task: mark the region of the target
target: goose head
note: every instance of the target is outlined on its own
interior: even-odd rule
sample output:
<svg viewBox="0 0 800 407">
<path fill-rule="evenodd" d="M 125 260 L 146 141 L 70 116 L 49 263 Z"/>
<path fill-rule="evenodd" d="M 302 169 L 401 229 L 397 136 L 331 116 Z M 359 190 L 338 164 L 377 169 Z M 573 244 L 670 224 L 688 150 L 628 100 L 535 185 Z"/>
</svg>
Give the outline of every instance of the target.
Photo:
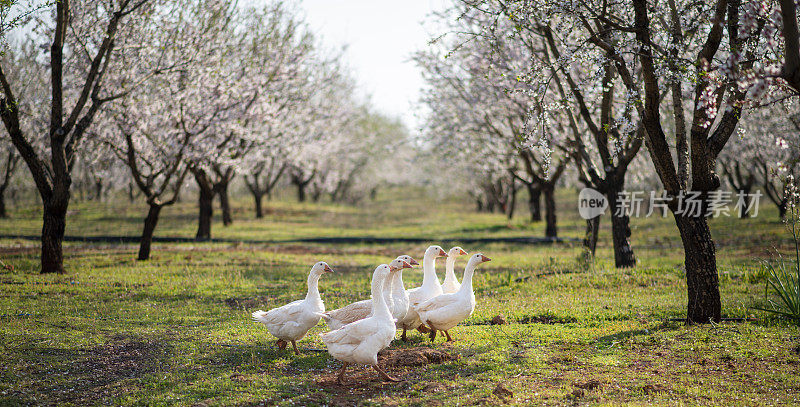
<svg viewBox="0 0 800 407">
<path fill-rule="evenodd" d="M 402 260 L 406 262 L 411 266 L 419 265 L 419 264 L 415 259 L 408 255 L 400 255 L 402 256 L 398 256 L 397 259 Z"/>
<path fill-rule="evenodd" d="M 481 253 L 477 253 L 473 255 L 472 255 L 468 263 L 468 265 L 475 265 L 475 266 L 482 263 L 491 261 L 491 259 Z"/>
<path fill-rule="evenodd" d="M 428 247 L 425 253 L 425 258 L 432 258 L 434 259 L 440 257 L 445 257 L 449 256 L 447 254 L 440 246 L 436 245 L 433 245 Z"/>
<path fill-rule="evenodd" d="M 373 282 L 382 281 L 391 271 L 391 269 L 389 265 L 385 264 L 381 264 L 374 270 L 373 277 Z"/>
<path fill-rule="evenodd" d="M 447 254 L 448 258 L 452 258 L 456 256 L 466 255 L 468 254 L 465 250 L 458 246 L 455 246 L 449 250 Z"/>
<path fill-rule="evenodd" d="M 334 271 L 326 262 L 322 261 L 320 261 L 313 265 L 311 269 L 311 274 L 316 276 L 320 276 L 326 273 L 333 273 Z"/>
<path fill-rule="evenodd" d="M 391 263 L 389 263 L 390 272 L 394 272 L 405 268 L 411 268 L 411 264 L 404 260 L 403 260 L 398 257 L 398 258 L 394 259 Z"/>
</svg>

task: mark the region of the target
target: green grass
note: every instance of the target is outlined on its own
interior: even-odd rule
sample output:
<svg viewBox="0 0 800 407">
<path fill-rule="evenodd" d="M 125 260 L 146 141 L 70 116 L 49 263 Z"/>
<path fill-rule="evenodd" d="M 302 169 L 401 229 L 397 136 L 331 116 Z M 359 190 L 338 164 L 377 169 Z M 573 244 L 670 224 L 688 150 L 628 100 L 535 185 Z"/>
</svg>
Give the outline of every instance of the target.
<svg viewBox="0 0 800 407">
<path fill-rule="evenodd" d="M 0 274 L 0 405 L 28 404 L 209 405 L 453 405 L 496 404 L 501 400 L 491 393 L 500 382 L 513 393 L 511 404 L 552 405 L 597 404 L 779 405 L 800 403 L 800 330 L 750 307 L 763 303 L 765 277 L 757 262 L 772 250 L 787 251 L 790 243 L 773 209 L 765 201 L 757 219 L 713 219 L 711 227 L 717 242 L 724 316 L 755 319 L 748 322 L 690 327 L 669 320 L 684 316 L 686 297 L 680 241 L 672 218 L 633 219 L 633 247 L 641 263 L 632 270 L 614 270 L 607 220 L 602 226 L 597 262 L 588 270 L 577 263 L 581 249 L 577 243 L 534 246 L 495 243 L 466 249 L 485 253 L 494 259 L 477 271 L 475 283 L 478 306 L 473 316 L 452 331 L 455 344 L 429 343 L 416 332 L 410 344 L 394 343 L 393 350 L 432 346 L 459 359 L 419 366 L 389 366 L 389 372 L 406 380 L 401 383 L 382 383 L 366 368 L 350 368 L 348 389 L 332 384 L 333 372 L 340 365 L 326 354 L 317 334 L 326 330 L 321 323 L 300 342 L 302 356 L 276 350 L 266 329 L 251 322 L 248 313 L 303 297 L 307 269 L 317 260 L 326 260 L 338 273 L 324 276 L 319 288 L 329 310 L 366 297 L 371 269 L 403 252 L 420 258 L 426 244 L 353 245 L 200 243 L 155 245 L 152 261 L 135 261 L 135 245 L 69 243 L 66 247 L 66 275 L 38 275 L 36 241 L 0 239 L 0 258 L 7 267 Z M 271 201 L 266 219 L 253 220 L 248 199 L 236 200 L 233 226 L 214 225 L 212 236 L 234 239 L 271 240 L 326 236 L 420 237 L 431 239 L 478 237 L 542 236 L 544 224 L 527 224 L 524 213 L 510 223 L 500 215 L 476 214 L 466 201 L 384 197 L 358 208 Z M 138 235 L 145 207 L 117 202 L 108 204 L 76 203 L 71 206 L 67 235 Z M 156 236 L 193 236 L 195 207 L 188 201 L 166 210 Z M 38 208 L 33 204 L 11 211 L 12 219 L 0 220 L 0 234 L 37 234 L 40 224 Z M 584 226 L 575 209 L 575 192 L 559 192 L 559 234 L 580 238 Z M 421 272 L 405 272 L 407 287 L 420 284 Z M 510 324 L 488 325 L 500 313 Z"/>
</svg>

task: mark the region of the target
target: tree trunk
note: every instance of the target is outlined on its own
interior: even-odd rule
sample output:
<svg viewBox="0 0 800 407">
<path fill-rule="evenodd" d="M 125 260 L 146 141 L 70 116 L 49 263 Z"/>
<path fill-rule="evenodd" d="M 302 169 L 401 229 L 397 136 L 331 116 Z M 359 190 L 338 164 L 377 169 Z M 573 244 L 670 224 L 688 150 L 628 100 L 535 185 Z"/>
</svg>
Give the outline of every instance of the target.
<svg viewBox="0 0 800 407">
<path fill-rule="evenodd" d="M 223 224 L 224 226 L 228 226 L 233 223 L 230 204 L 229 196 L 228 191 L 229 181 L 223 180 L 215 185 L 215 193 L 219 196 L 219 200 L 221 208 Z"/>
<path fill-rule="evenodd" d="M 618 268 L 623 268 L 634 267 L 636 263 L 635 255 L 631 247 L 629 239 L 631 235 L 629 215 L 625 212 L 625 208 L 619 208 L 617 198 L 622 188 L 622 181 L 616 189 L 612 187 L 606 195 L 609 202 L 609 206 L 611 215 L 613 248 L 614 248 L 615 266 Z"/>
<path fill-rule="evenodd" d="M 5 203 L 5 194 L 3 189 L 0 189 L 0 218 L 4 219 L 9 217 L 8 216 L 7 211 Z"/>
<path fill-rule="evenodd" d="M 599 230 L 600 221 L 601 215 L 586 220 L 586 232 L 585 237 L 583 242 L 586 253 L 590 255 L 592 258 L 595 256 Z"/>
<path fill-rule="evenodd" d="M 507 199 L 508 203 L 507 211 L 506 212 L 508 220 L 512 220 L 514 215 L 516 204 L 516 200 L 518 189 L 516 185 L 512 184 L 509 192 L 510 198 Z M 512 183 L 515 181 L 512 179 Z"/>
<path fill-rule="evenodd" d="M 779 218 L 781 222 L 786 221 L 786 217 L 788 206 L 788 199 L 784 198 L 779 205 L 777 205 L 779 212 Z"/>
<path fill-rule="evenodd" d="M 629 224 L 630 220 L 628 215 L 620 216 L 616 216 L 612 214 L 612 237 L 614 248 L 615 266 L 618 268 L 623 268 L 634 267 L 636 264 L 636 258 L 631 246 L 630 241 L 631 232 Z"/>
<path fill-rule="evenodd" d="M 721 304 L 718 281 L 715 252 L 715 246 L 705 217 L 685 217 L 675 214 L 675 220 L 681 235 L 685 253 L 685 263 L 688 294 L 687 323 L 707 323 L 711 320 L 719 323 L 721 316 Z"/>
<path fill-rule="evenodd" d="M 41 251 L 41 273 L 57 273 L 61 274 L 65 273 L 63 262 L 62 244 L 65 231 L 66 215 L 68 204 L 68 198 L 61 201 L 55 198 L 48 198 L 43 205 L 43 221 L 41 241 L 42 246 Z"/>
<path fill-rule="evenodd" d="M 537 188 L 532 185 L 527 186 L 529 197 L 529 209 L 531 217 L 531 222 L 536 222 L 541 221 L 541 189 Z"/>
<path fill-rule="evenodd" d="M 102 180 L 95 180 L 94 187 L 95 191 L 94 192 L 94 200 L 98 201 L 102 201 L 103 193 L 103 186 Z"/>
<path fill-rule="evenodd" d="M 263 209 L 262 204 L 263 194 L 256 192 L 252 192 L 254 198 L 255 210 L 256 218 L 259 219 L 263 218 Z"/>
<path fill-rule="evenodd" d="M 144 221 L 144 226 L 142 234 L 138 256 L 138 260 L 148 260 L 150 256 L 150 252 L 153 235 L 157 224 L 162 206 L 155 204 L 150 204 L 148 214 Z"/>
<path fill-rule="evenodd" d="M 557 230 L 556 205 L 554 195 L 554 186 L 550 185 L 542 188 L 542 193 L 544 194 L 545 206 L 545 217 L 546 223 L 545 236 L 548 238 L 557 238 Z"/>
<path fill-rule="evenodd" d="M 299 182 L 300 183 L 296 183 L 297 189 L 297 198 L 298 202 L 305 202 L 306 200 L 306 192 L 305 190 L 306 184 Z"/>
<path fill-rule="evenodd" d="M 198 228 L 196 235 L 196 240 L 205 240 L 210 239 L 212 217 L 213 215 L 213 205 L 214 191 L 212 186 L 203 172 L 195 172 L 195 177 L 197 181 L 199 189 L 198 203 L 199 205 Z"/>
</svg>

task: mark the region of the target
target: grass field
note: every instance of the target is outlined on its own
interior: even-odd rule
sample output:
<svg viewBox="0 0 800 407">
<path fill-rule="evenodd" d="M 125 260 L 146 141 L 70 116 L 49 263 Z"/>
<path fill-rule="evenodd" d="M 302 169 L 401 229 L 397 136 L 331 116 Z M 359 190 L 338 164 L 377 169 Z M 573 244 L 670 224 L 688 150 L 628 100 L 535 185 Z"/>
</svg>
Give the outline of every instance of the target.
<svg viewBox="0 0 800 407">
<path fill-rule="evenodd" d="M 787 251 L 791 242 L 766 200 L 757 219 L 719 218 L 711 222 L 717 244 L 724 317 L 751 319 L 747 322 L 687 327 L 671 320 L 684 316 L 686 297 L 680 241 L 672 218 L 633 219 L 633 246 L 641 263 L 633 270 L 614 270 L 607 221 L 603 225 L 596 263 L 588 267 L 579 263 L 580 244 L 570 242 L 548 245 L 491 244 L 463 247 L 471 252 L 481 251 L 494 259 L 477 271 L 475 283 L 478 306 L 472 317 L 452 332 L 455 344 L 430 343 L 417 332 L 409 343 L 395 342 L 382 359 L 389 373 L 404 379 L 402 383 L 383 383 L 365 368 L 350 368 L 349 386 L 336 386 L 333 372 L 340 364 L 328 356 L 318 335 L 326 329 L 321 323 L 300 342 L 301 357 L 276 349 L 265 327 L 252 323 L 248 314 L 303 297 L 307 270 L 316 261 L 325 260 L 338 272 L 324 277 L 319 285 L 328 310 L 366 297 L 373 267 L 406 252 L 420 260 L 427 243 L 327 245 L 268 241 L 331 236 L 415 237 L 430 240 L 543 235 L 543 223 L 529 224 L 521 207 L 519 219 L 509 222 L 499 215 L 473 213 L 471 205 L 459 201 L 386 197 L 359 207 L 270 202 L 266 218 L 254 220 L 248 199 L 236 201 L 233 226 L 214 225 L 212 237 L 267 241 L 263 243 L 155 243 L 152 261 L 135 261 L 136 245 L 72 243 L 65 244 L 67 275 L 39 275 L 35 240 L 0 238 L 0 258 L 6 267 L 0 273 L 0 405 L 59 404 L 86 405 L 492 405 L 502 402 L 523 405 L 627 404 L 692 405 L 788 405 L 800 403 L 800 330 L 750 308 L 763 302 L 765 277 L 757 262 L 773 250 Z M 138 235 L 146 208 L 120 201 L 106 204 L 80 203 L 72 205 L 66 233 L 75 236 Z M 193 237 L 195 208 L 192 201 L 165 210 L 155 236 Z M 37 206 L 12 209 L 11 219 L 0 220 L 0 235 L 37 234 L 40 224 Z M 560 236 L 581 238 L 584 225 L 577 215 L 574 190 L 559 193 Z M 404 272 L 407 288 L 420 284 L 420 270 Z M 496 315 L 504 315 L 508 325 L 490 325 Z"/>
</svg>

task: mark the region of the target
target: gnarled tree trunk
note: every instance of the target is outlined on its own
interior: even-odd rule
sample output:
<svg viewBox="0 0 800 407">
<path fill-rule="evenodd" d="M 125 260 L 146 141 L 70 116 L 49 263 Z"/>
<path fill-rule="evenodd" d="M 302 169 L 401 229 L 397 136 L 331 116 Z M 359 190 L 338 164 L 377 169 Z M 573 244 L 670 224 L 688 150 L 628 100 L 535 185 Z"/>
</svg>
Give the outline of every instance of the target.
<svg viewBox="0 0 800 407">
<path fill-rule="evenodd" d="M 213 199 L 215 194 L 213 186 L 204 170 L 198 169 L 191 170 L 199 187 L 198 204 L 199 209 L 198 218 L 198 227 L 196 235 L 196 240 L 206 240 L 211 238 L 211 225 L 213 214 Z"/>
<path fill-rule="evenodd" d="M 20 157 L 13 148 L 10 148 L 7 154 L 6 164 L 4 169 L 4 173 L 2 177 L 2 183 L 0 183 L 0 218 L 7 218 L 8 216 L 5 203 L 5 193 L 10 184 L 11 178 L 20 159 Z"/>
<path fill-rule="evenodd" d="M 609 202 L 609 206 L 611 215 L 613 248 L 614 248 L 615 266 L 618 268 L 623 268 L 634 267 L 636 263 L 636 259 L 629 240 L 631 235 L 630 222 L 629 214 L 627 213 L 626 208 L 621 208 L 617 199 L 624 183 L 620 181 L 611 187 L 606 195 Z"/>
<path fill-rule="evenodd" d="M 556 208 L 554 185 L 547 185 L 542 187 L 542 192 L 544 196 L 545 204 L 545 221 L 546 219 L 545 236 L 548 238 L 557 238 L 557 227 Z"/>
<path fill-rule="evenodd" d="M 41 273 L 66 273 L 63 264 L 63 259 L 62 244 L 65 232 L 66 218 L 66 214 L 68 206 L 68 195 L 66 199 L 59 199 L 55 197 L 44 198 L 43 215 L 43 221 L 41 241 L 42 246 L 41 251 Z"/>
<path fill-rule="evenodd" d="M 297 188 L 297 196 L 298 202 L 306 202 L 306 188 L 311 181 L 315 178 L 316 174 L 316 170 L 311 173 L 308 178 L 304 179 L 302 172 L 296 171 L 291 174 L 291 181 Z"/>
<path fill-rule="evenodd" d="M 506 210 L 507 219 L 512 221 L 516 206 L 516 199 L 518 191 L 518 187 L 516 183 L 514 178 L 511 178 L 511 181 L 509 185 L 509 189 L 507 193 L 508 197 L 506 199 L 507 203 L 508 202 Z"/>
<path fill-rule="evenodd" d="M 532 184 L 528 184 L 527 188 L 529 196 L 529 209 L 531 217 L 531 222 L 536 222 L 541 221 L 541 190 L 537 188 Z"/>
<path fill-rule="evenodd" d="M 256 218 L 261 219 L 259 218 L 263 218 L 263 207 L 262 202 L 263 198 L 263 194 L 255 193 L 253 193 L 255 210 Z"/>
<path fill-rule="evenodd" d="M 219 200 L 222 214 L 223 226 L 230 226 L 233 222 L 231 211 L 229 195 L 228 190 L 229 184 L 229 180 L 225 178 L 221 178 L 223 179 L 214 185 L 214 192 L 219 196 Z"/>
<path fill-rule="evenodd" d="M 5 202 L 4 191 L 0 189 L 0 218 L 8 218 L 8 216 Z"/>
<path fill-rule="evenodd" d="M 599 230 L 601 215 L 586 220 L 586 230 L 584 239 L 583 244 L 587 254 L 592 258 L 595 256 Z"/>
<path fill-rule="evenodd" d="M 681 235 L 685 254 L 685 262 L 688 296 L 687 323 L 707 323 L 711 321 L 719 322 L 721 318 L 721 304 L 715 254 L 715 246 L 705 217 L 686 217 L 679 215 L 675 215 L 676 223 Z"/>
<path fill-rule="evenodd" d="M 321 187 L 317 185 L 312 185 L 311 201 L 316 203 L 320 201 L 322 194 L 323 191 Z M 331 201 L 334 202 L 336 201 L 336 191 L 335 191 L 330 194 L 331 196 Z"/>
<path fill-rule="evenodd" d="M 788 199 L 785 199 L 781 201 L 782 202 L 778 205 L 779 214 L 779 218 L 782 222 L 786 221 L 786 217 L 788 209 Z"/>
<path fill-rule="evenodd" d="M 150 203 L 148 213 L 144 221 L 144 226 L 140 242 L 140 246 L 138 256 L 138 260 L 148 260 L 150 256 L 150 252 L 153 235 L 159 219 L 159 215 L 162 208 L 161 205 Z"/>
</svg>

